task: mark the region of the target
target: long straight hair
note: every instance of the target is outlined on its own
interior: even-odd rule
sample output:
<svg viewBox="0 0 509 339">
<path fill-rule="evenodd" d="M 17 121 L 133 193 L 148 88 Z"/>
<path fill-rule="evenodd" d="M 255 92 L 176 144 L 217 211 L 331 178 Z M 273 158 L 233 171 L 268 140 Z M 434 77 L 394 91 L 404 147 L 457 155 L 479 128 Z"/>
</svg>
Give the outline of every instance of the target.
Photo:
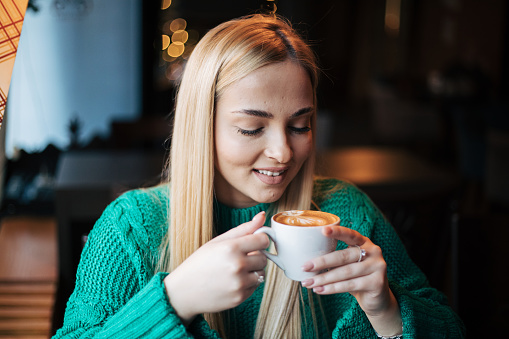
<svg viewBox="0 0 509 339">
<path fill-rule="evenodd" d="M 252 15 L 224 23 L 209 31 L 199 42 L 188 61 L 178 90 L 170 154 L 168 162 L 170 189 L 168 232 L 161 246 L 158 270 L 170 272 L 176 268 L 196 250 L 214 237 L 213 212 L 214 186 L 214 120 L 215 104 L 227 87 L 255 70 L 267 65 L 291 60 L 305 69 L 309 75 L 313 88 L 315 112 L 316 106 L 317 67 L 313 52 L 285 20 L 274 16 Z M 255 338 L 301 338 L 300 293 L 300 284 L 287 279 L 270 261 L 267 270 L 265 288 L 256 328 Z M 315 156 L 315 113 L 312 118 L 313 150 L 283 195 L 272 207 L 273 212 L 291 209 L 309 209 L 311 205 Z M 210 326 L 222 335 L 226 335 L 222 312 L 204 315 Z"/>
</svg>

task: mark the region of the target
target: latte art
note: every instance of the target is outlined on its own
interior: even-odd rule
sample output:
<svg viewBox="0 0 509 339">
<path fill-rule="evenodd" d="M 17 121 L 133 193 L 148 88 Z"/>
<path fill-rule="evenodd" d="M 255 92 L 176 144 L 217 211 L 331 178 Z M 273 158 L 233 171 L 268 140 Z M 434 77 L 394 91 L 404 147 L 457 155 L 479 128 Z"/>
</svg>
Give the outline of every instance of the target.
<svg viewBox="0 0 509 339">
<path fill-rule="evenodd" d="M 338 222 L 340 218 L 335 215 L 326 212 L 306 210 L 293 210 L 279 213 L 274 216 L 274 220 L 279 223 L 294 226 L 321 226 L 334 224 Z"/>
</svg>

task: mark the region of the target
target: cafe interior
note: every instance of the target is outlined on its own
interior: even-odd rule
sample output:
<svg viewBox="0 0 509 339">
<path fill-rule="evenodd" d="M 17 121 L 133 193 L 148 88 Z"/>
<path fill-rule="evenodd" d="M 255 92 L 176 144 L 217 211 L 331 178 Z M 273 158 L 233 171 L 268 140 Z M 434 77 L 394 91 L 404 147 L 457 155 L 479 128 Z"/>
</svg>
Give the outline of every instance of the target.
<svg viewBox="0 0 509 339">
<path fill-rule="evenodd" d="M 193 48 L 207 30 L 228 19 L 259 12 L 273 6 L 307 39 L 318 57 L 320 68 L 316 138 L 318 154 L 317 174 L 348 180 L 367 193 L 394 226 L 412 259 L 427 276 L 432 286 L 442 291 L 465 324 L 469 338 L 505 335 L 509 308 L 509 258 L 505 251 L 509 232 L 509 5 L 505 0 L 360 0 L 274 0 L 213 1 L 199 0 L 171 0 L 153 1 L 131 0 L 29 0 L 1 132 L 0 281 L 0 338 L 46 338 L 62 325 L 65 304 L 74 286 L 77 263 L 88 233 L 109 202 L 131 188 L 154 186 L 163 179 L 164 162 L 171 144 L 171 122 L 176 86 Z"/>
</svg>

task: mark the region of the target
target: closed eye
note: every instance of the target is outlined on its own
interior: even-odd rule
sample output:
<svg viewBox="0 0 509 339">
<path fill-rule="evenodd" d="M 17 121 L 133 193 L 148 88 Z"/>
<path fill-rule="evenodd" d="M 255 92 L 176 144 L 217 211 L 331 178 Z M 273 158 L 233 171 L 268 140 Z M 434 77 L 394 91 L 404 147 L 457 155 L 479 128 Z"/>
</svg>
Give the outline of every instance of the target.
<svg viewBox="0 0 509 339">
<path fill-rule="evenodd" d="M 263 127 L 253 130 L 247 130 L 239 128 L 237 129 L 238 133 L 239 133 L 246 136 L 254 136 L 260 133 L 263 129 Z"/>
<path fill-rule="evenodd" d="M 297 128 L 299 127 L 289 127 L 290 131 L 296 134 L 303 134 L 308 132 L 312 130 L 311 129 L 308 125 L 307 127 Z"/>
</svg>

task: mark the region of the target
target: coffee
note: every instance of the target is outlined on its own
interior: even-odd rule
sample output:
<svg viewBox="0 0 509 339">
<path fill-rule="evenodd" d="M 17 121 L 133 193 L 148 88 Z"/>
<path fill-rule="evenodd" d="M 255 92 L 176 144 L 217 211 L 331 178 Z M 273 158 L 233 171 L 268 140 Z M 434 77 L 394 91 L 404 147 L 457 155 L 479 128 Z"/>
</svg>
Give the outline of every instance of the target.
<svg viewBox="0 0 509 339">
<path fill-rule="evenodd" d="M 271 218 L 271 227 L 262 226 L 253 233 L 265 233 L 271 240 L 274 244 L 277 253 L 271 253 L 267 251 L 261 251 L 265 255 L 281 269 L 282 269 L 287 277 L 296 281 L 302 281 L 315 276 L 318 272 L 308 272 L 302 270 L 302 266 L 308 261 L 336 250 L 337 246 L 338 240 L 323 234 L 323 227 L 327 225 L 339 225 L 340 221 L 339 217 L 329 213 L 317 211 L 303 210 L 293 210 L 279 213 L 275 215 Z"/>
<path fill-rule="evenodd" d="M 330 213 L 318 211 L 306 210 L 293 210 L 282 212 L 277 214 L 273 217 L 276 222 L 287 225 L 294 226 L 302 226 L 306 227 L 313 226 L 321 226 L 335 224 L 339 222 L 339 217 Z"/>
</svg>

